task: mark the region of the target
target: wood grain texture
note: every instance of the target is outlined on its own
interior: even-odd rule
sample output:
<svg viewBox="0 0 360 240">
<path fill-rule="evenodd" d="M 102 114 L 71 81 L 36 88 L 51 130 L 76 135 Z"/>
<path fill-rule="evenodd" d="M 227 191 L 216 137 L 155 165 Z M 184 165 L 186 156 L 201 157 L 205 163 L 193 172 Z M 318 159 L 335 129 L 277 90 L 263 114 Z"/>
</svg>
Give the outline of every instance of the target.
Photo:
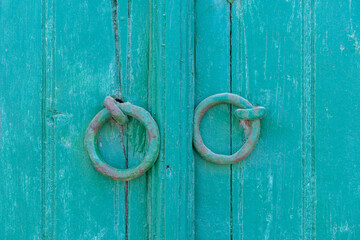
<svg viewBox="0 0 360 240">
<path fill-rule="evenodd" d="M 267 115 L 261 122 L 261 131 L 259 141 L 250 156 L 238 164 L 233 165 L 232 181 L 233 239 L 302 239 L 302 195 L 301 191 L 302 187 L 301 116 L 301 84 L 302 80 L 301 67 L 301 6 L 300 1 L 274 1 L 270 2 L 234 1 L 232 8 L 232 91 L 248 99 L 252 104 L 263 106 L 267 109 Z M 234 119 L 233 128 L 232 150 L 236 151 L 243 143 L 241 130 L 238 124 Z"/>
<path fill-rule="evenodd" d="M 315 165 L 316 163 L 315 148 L 315 83 L 315 6 L 314 1 L 302 1 L 301 12 L 302 19 L 301 28 L 302 35 L 301 44 L 302 55 L 301 56 L 302 82 L 301 86 L 302 120 L 302 142 L 301 146 L 302 150 L 303 173 L 302 182 L 302 198 L 303 202 L 302 217 L 302 234 L 304 239 L 315 239 L 316 235 L 316 178 Z"/>
<path fill-rule="evenodd" d="M 193 1 L 167 1 L 153 0 L 150 6 L 150 57 L 149 90 L 149 108 L 159 126 L 161 135 L 161 149 L 157 164 L 152 169 L 149 174 L 149 223 L 150 239 L 190 239 L 194 238 L 193 219 L 193 206 L 194 186 L 193 175 L 192 124 L 194 104 L 193 44 Z"/>
<path fill-rule="evenodd" d="M 359 111 L 360 71 L 360 5 L 359 1 L 275 0 L 270 2 L 247 0 L 228 1 L 224 0 L 161 0 L 139 1 L 130 0 L 38 1 L 27 0 L 17 3 L 5 0 L 0 3 L 0 199 L 0 239 L 7 239 L 233 239 L 360 239 L 360 192 L 359 163 L 360 115 Z M 92 118 L 102 108 L 104 97 L 120 94 L 123 99 L 148 110 L 157 122 L 161 135 L 161 151 L 157 162 L 146 174 L 127 183 L 114 181 L 103 176 L 93 168 L 83 145 L 84 133 Z M 268 114 L 261 122 L 261 134 L 256 147 L 246 159 L 234 165 L 217 165 L 200 158 L 192 147 L 193 115 L 194 107 L 206 97 L 223 92 L 230 92 L 241 95 L 253 104 L 266 107 Z M 100 131 L 98 138 L 99 151 L 106 162 L 118 168 L 132 167 L 141 161 L 147 145 L 146 134 L 142 125 L 131 117 L 128 125 L 120 126 L 111 119 Z M 247 132 L 233 115 L 236 108 L 228 105 L 218 105 L 204 115 L 200 128 L 205 144 L 216 153 L 229 154 L 236 152 L 244 142 Z"/>
<path fill-rule="evenodd" d="M 135 105 L 148 109 L 148 100 L 149 48 L 150 32 L 149 1 L 118 1 L 118 18 L 120 34 L 122 75 L 123 90 L 125 99 Z M 127 209 L 126 229 L 127 239 L 131 240 L 142 239 L 148 239 L 149 230 L 148 215 L 148 183 L 146 175 L 128 182 Z M 145 128 L 137 121 L 130 119 L 131 121 L 125 130 L 127 137 L 127 147 L 128 151 L 127 156 L 129 168 L 137 165 L 143 158 L 147 145 Z M 122 208 L 121 216 L 125 216 Z"/>
<path fill-rule="evenodd" d="M 41 107 L 41 121 L 42 143 L 41 147 L 42 153 L 42 168 L 41 195 L 42 213 L 41 234 L 42 238 L 54 238 L 55 234 L 55 190 L 55 141 L 54 137 L 55 131 L 55 126 L 54 121 L 57 114 L 55 107 L 55 54 L 55 26 L 54 1 L 43 1 L 42 4 L 42 66 Z"/>
<path fill-rule="evenodd" d="M 165 83 L 164 93 L 165 107 L 164 144 L 165 170 L 165 206 L 165 238 L 177 240 L 194 238 L 193 212 L 194 204 L 194 164 L 192 144 L 192 124 L 194 104 L 194 62 L 193 53 L 194 49 L 193 26 L 193 1 L 189 0 L 178 1 L 176 0 L 167 0 L 165 6 L 165 27 L 165 38 L 160 42 L 165 52 L 164 60 L 166 60 L 164 81 Z"/>
<path fill-rule="evenodd" d="M 195 94 L 195 105 L 199 104 L 203 99 L 214 94 L 230 91 L 230 6 L 227 1 L 217 0 L 208 1 L 198 0 L 195 4 L 195 38 L 196 56 L 195 67 L 196 71 Z M 230 165 L 219 165 L 211 163 L 203 159 L 196 154 L 195 159 L 195 221 L 196 239 L 230 239 L 231 234 L 230 203 L 230 198 L 231 194 L 230 187 L 231 178 Z M 218 105 L 208 111 L 204 116 L 201 122 L 200 127 L 201 132 L 204 142 L 213 152 L 221 154 L 230 154 L 230 120 L 229 105 Z"/>
<path fill-rule="evenodd" d="M 166 1 L 155 0 L 150 2 L 150 46 L 149 75 L 149 109 L 159 126 L 161 139 L 160 152 L 157 162 L 153 167 L 149 173 L 149 210 L 149 239 L 165 239 L 165 176 L 166 167 L 165 158 L 165 114 L 163 110 L 165 108 L 165 85 L 166 77 L 165 73 L 166 67 L 165 47 L 166 41 L 166 37 L 165 33 L 166 29 Z"/>
<path fill-rule="evenodd" d="M 91 164 L 83 145 L 85 131 L 89 123 L 98 111 L 103 108 L 102 103 L 105 97 L 114 93 L 118 88 L 118 80 L 112 20 L 112 10 L 110 1 L 94 1 L 90 0 L 81 2 L 67 1 L 56 2 L 52 13 L 55 20 L 51 33 L 56 35 L 45 36 L 45 38 L 55 38 L 54 50 L 49 45 L 49 52 L 52 56 L 54 63 L 51 67 L 56 74 L 45 80 L 54 82 L 55 88 L 53 109 L 54 113 L 52 117 L 55 130 L 54 136 L 55 160 L 55 210 L 56 220 L 54 238 L 63 239 L 77 239 L 102 238 L 121 239 L 125 234 L 125 227 L 123 213 L 125 197 L 123 191 L 119 190 L 123 187 L 124 183 L 115 186 L 114 181 L 103 176 L 95 170 Z M 114 141 L 110 139 L 109 143 L 99 141 L 99 147 L 111 144 L 113 149 L 118 149 L 120 155 L 119 141 Z M 115 139 L 116 132 L 110 128 L 102 129 Z M 103 155 L 106 161 L 115 161 L 109 156 Z"/>
<path fill-rule="evenodd" d="M 42 134 L 42 127 L 46 124 L 42 120 L 42 55 L 41 24 L 42 14 L 40 1 L 30 1 L 18 2 L 2 1 L 0 5 L 0 162 L 1 166 L 0 171 L 0 199 L 1 203 L 0 210 L 0 239 L 32 239 L 41 236 L 41 226 L 43 214 L 41 188 L 42 176 L 44 169 L 42 158 L 45 154 L 41 147 L 47 144 Z"/>
<path fill-rule="evenodd" d="M 315 1 L 316 24 L 315 29 L 316 36 L 315 49 L 316 59 L 315 63 L 316 67 L 315 71 L 316 77 L 315 87 L 316 95 L 316 118 L 315 122 L 316 154 L 316 238 L 321 239 L 360 239 L 360 184 L 359 169 L 360 150 L 358 146 L 360 135 L 360 108 L 359 104 L 360 98 L 360 54 L 359 33 L 360 21 L 360 1 L 345 1 L 330 2 Z"/>
</svg>

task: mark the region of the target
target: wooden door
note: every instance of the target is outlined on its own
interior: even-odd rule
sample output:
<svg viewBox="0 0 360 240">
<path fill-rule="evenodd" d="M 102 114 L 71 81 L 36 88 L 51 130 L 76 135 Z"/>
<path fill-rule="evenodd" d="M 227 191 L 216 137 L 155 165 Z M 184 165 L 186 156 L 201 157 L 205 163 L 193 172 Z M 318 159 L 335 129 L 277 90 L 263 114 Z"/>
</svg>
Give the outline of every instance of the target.
<svg viewBox="0 0 360 240">
<path fill-rule="evenodd" d="M 235 0 L 231 3 L 224 0 L 155 0 L 147 1 L 123 0 L 43 1 L 25 0 L 20 2 L 3 0 L 0 5 L 0 238 L 5 239 L 314 239 L 360 239 L 360 150 L 358 146 L 360 139 L 360 1 L 281 0 L 267 1 Z M 148 111 L 160 129 L 160 153 L 154 166 L 142 176 L 129 181 L 116 181 L 100 174 L 92 165 L 84 145 L 85 132 L 91 120 L 103 107 L 105 96 L 120 95 L 127 101 Z M 233 93 L 267 109 L 267 116 L 261 120 L 261 134 L 253 151 L 246 159 L 234 164 L 221 165 L 212 163 L 201 157 L 193 147 L 194 109 L 204 99 L 217 93 Z M 130 168 L 142 161 L 147 145 L 145 128 L 137 121 L 129 117 L 129 123 L 121 126 L 112 119 L 102 127 L 97 140 L 100 154 L 108 164 L 117 168 Z M 247 133 L 234 115 L 235 107 L 223 103 L 208 110 L 201 122 L 200 128 L 204 143 L 216 153 L 229 155 L 235 153 L 244 143 Z"/>
</svg>

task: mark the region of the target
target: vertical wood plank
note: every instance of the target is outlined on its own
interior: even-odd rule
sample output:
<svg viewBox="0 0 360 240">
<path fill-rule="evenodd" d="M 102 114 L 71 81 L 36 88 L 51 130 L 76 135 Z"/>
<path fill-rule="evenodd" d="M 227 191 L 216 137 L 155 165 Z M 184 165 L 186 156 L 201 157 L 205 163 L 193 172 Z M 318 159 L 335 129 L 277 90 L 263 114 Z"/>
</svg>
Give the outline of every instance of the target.
<svg viewBox="0 0 360 240">
<path fill-rule="evenodd" d="M 193 46 L 193 3 L 189 0 L 167 0 L 165 8 L 165 38 L 164 43 L 166 65 L 165 66 L 165 106 L 164 110 L 165 116 L 165 136 L 164 140 L 165 176 L 165 235 L 167 239 L 194 239 L 193 223 L 193 173 L 192 124 L 194 104 Z"/>
<path fill-rule="evenodd" d="M 163 110 L 165 107 L 165 84 L 166 78 L 165 73 L 166 67 L 165 48 L 165 32 L 166 28 L 165 19 L 166 16 L 165 7 L 166 2 L 159 0 L 150 0 L 150 41 L 149 80 L 149 109 L 151 112 L 159 127 L 161 141 L 160 148 L 160 152 L 156 163 L 149 172 L 149 185 L 148 192 L 149 210 L 148 214 L 149 218 L 149 239 L 165 239 L 165 169 L 165 125 L 165 114 Z"/>
<path fill-rule="evenodd" d="M 148 90 L 149 58 L 149 30 L 150 25 L 149 10 L 149 1 L 133 1 L 121 1 L 118 9 L 120 13 L 119 18 L 119 23 L 127 22 L 127 32 L 120 28 L 122 37 L 124 32 L 126 36 L 121 38 L 122 47 L 126 41 L 126 48 L 122 48 L 122 56 L 126 56 L 126 62 L 122 60 L 123 70 L 123 89 L 125 99 L 135 105 L 140 106 L 148 110 Z M 123 210 L 121 214 L 127 218 L 127 239 L 131 240 L 142 239 L 148 239 L 148 212 L 147 189 L 147 173 L 142 176 L 128 182 L 128 202 L 127 217 Z M 131 118 L 126 131 L 127 136 L 128 162 L 128 166 L 132 167 L 138 164 L 143 159 L 146 149 L 146 132 L 144 127 L 137 121 Z M 123 20 L 127 18 L 127 21 Z"/>
<path fill-rule="evenodd" d="M 42 136 L 44 124 L 42 120 L 42 103 L 41 98 L 42 72 L 41 23 L 42 19 L 41 2 L 33 0 L 17 2 L 3 0 L 0 5 L 0 162 L 1 166 L 0 171 L 0 199 L 1 203 L 0 212 L 0 239 L 34 239 L 41 238 L 42 206 L 42 189 L 41 185 L 43 172 L 42 151 L 42 145 L 48 144 Z"/>
<path fill-rule="evenodd" d="M 243 0 L 234 2 L 232 6 L 232 47 L 231 61 L 232 71 L 232 91 L 248 99 L 252 104 L 266 107 L 268 111 L 267 115 L 261 122 L 261 134 L 258 142 L 252 153 L 244 161 L 233 165 L 232 180 L 232 199 L 233 239 L 299 239 L 302 235 L 302 199 L 302 160 L 301 141 L 302 137 L 301 124 L 301 84 L 302 80 L 301 69 L 301 1 L 284 1 L 258 2 Z M 232 137 L 232 151 L 236 152 L 243 143 L 243 134 L 237 122 L 234 118 Z"/>
<path fill-rule="evenodd" d="M 180 132 L 178 136 L 172 136 L 172 141 L 178 140 L 178 159 L 174 159 L 172 163 L 174 167 L 178 172 L 178 183 L 177 188 L 178 196 L 174 195 L 172 199 L 175 203 L 179 213 L 178 219 L 178 227 L 176 239 L 182 240 L 183 239 L 193 240 L 195 236 L 195 180 L 194 157 L 194 153 L 192 141 L 193 137 L 193 118 L 195 99 L 195 48 L 194 33 L 195 29 L 194 20 L 194 1 L 190 0 L 181 0 L 178 6 L 174 0 L 173 8 L 180 10 L 177 21 L 179 22 L 180 47 L 179 45 L 180 56 L 176 60 L 180 62 L 178 73 L 180 81 L 177 85 L 179 89 L 179 118 Z M 176 121 L 171 127 L 177 128 Z M 171 212 L 171 205 L 167 210 Z M 171 99 L 171 94 L 168 94 L 168 98 Z M 167 110 L 171 113 L 171 107 Z M 170 157 L 173 154 L 169 152 Z M 169 27 L 173 28 L 174 24 Z M 172 87 L 169 84 L 169 89 Z"/>
<path fill-rule="evenodd" d="M 91 164 L 88 156 L 83 146 L 84 133 L 89 123 L 98 111 L 103 108 L 102 103 L 105 97 L 112 94 L 119 88 L 118 67 L 116 63 L 114 33 L 112 21 L 112 6 L 110 1 L 100 1 L 86 0 L 81 2 L 67 1 L 56 2 L 55 8 L 56 22 L 54 32 L 56 32 L 55 56 L 56 84 L 55 93 L 56 97 L 54 118 L 55 130 L 55 139 L 56 169 L 55 173 L 56 185 L 56 238 L 63 239 L 82 239 L 99 238 L 124 239 L 125 233 L 124 219 L 116 213 L 124 208 L 124 193 L 115 188 L 122 188 L 123 183 L 114 186 L 114 181 L 101 175 Z M 105 135 L 110 135 L 114 139 L 118 139 L 115 134 L 119 131 L 105 128 Z M 119 149 L 119 142 L 103 141 L 101 145 L 112 144 L 114 149 Z M 105 160 L 112 161 L 110 151 L 109 155 L 103 154 Z M 118 190 L 119 196 L 115 195 Z"/>
<path fill-rule="evenodd" d="M 316 238 L 321 239 L 360 239 L 360 179 L 359 175 L 360 169 L 360 150 L 358 146 L 360 135 L 360 94 L 360 46 L 359 42 L 360 36 L 360 1 L 348 1 L 315 1 L 316 24 L 315 28 L 316 38 L 315 48 L 316 58 L 316 68 L 312 68 L 316 76 L 315 88 L 316 94 L 316 118 L 315 122 L 316 128 L 316 196 L 317 200 L 316 209 Z"/>
<path fill-rule="evenodd" d="M 315 182 L 316 178 L 315 173 L 315 60 L 315 31 L 314 27 L 315 23 L 314 0 L 301 0 L 302 8 L 302 39 L 301 47 L 302 53 L 301 58 L 302 78 L 301 91 L 302 113 L 302 142 L 301 146 L 302 152 L 303 169 L 302 186 L 302 198 L 303 202 L 302 217 L 303 239 L 316 239 L 316 203 Z"/>
<path fill-rule="evenodd" d="M 149 173 L 149 239 L 193 239 L 194 235 L 193 224 L 193 201 L 194 193 L 193 176 L 192 124 L 194 104 L 193 47 L 193 2 L 185 0 L 176 1 L 153 0 L 150 4 L 150 41 L 149 108 L 160 128 L 161 140 L 160 154 L 156 164 Z"/>
<path fill-rule="evenodd" d="M 129 49 L 130 41 L 129 37 L 131 33 L 131 28 L 130 30 L 131 23 L 129 18 L 131 10 L 130 7 L 130 1 L 124 0 L 112 0 L 112 20 L 114 41 L 115 45 L 116 71 L 116 85 L 117 93 L 124 101 L 127 93 L 128 73 L 130 58 L 128 50 Z M 114 181 L 115 191 L 114 201 L 115 215 L 115 219 L 116 239 L 128 239 L 129 195 L 129 182 Z M 116 136 L 118 144 L 116 145 L 118 155 L 114 155 L 110 163 L 119 168 L 125 168 L 129 167 L 128 138 L 129 125 L 121 126 L 115 123 L 116 125 L 117 132 Z M 113 144 L 109 144 L 110 148 L 114 146 Z"/>
<path fill-rule="evenodd" d="M 228 1 L 218 0 L 207 1 L 199 0 L 195 4 L 195 34 L 196 58 L 195 63 L 196 68 L 195 101 L 196 105 L 200 103 L 204 98 L 214 94 L 230 91 L 230 7 Z M 196 239 L 230 239 L 230 194 L 230 165 L 219 165 L 208 162 L 196 154 L 195 157 L 195 215 Z M 225 154 L 230 154 L 230 122 L 229 105 L 219 105 L 209 110 L 203 118 L 200 127 L 205 144 L 216 153 Z"/>
<path fill-rule="evenodd" d="M 42 144 L 41 148 L 42 154 L 42 180 L 41 184 L 42 210 L 42 222 L 41 226 L 42 232 L 42 238 L 54 238 L 55 234 L 55 178 L 55 141 L 54 137 L 55 131 L 54 116 L 56 115 L 55 104 L 56 99 L 55 92 L 55 60 L 54 56 L 55 46 L 55 14 L 54 1 L 49 0 L 47 1 L 42 1 L 42 87 L 41 85 L 42 94 L 41 99 L 42 103 L 41 107 L 42 127 Z"/>
</svg>

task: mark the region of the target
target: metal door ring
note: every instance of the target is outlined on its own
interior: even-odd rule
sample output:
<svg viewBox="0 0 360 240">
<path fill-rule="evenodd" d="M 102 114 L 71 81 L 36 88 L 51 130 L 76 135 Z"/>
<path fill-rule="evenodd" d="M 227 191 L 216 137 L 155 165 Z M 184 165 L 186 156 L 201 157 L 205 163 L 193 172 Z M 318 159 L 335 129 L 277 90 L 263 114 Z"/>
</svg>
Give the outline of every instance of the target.
<svg viewBox="0 0 360 240">
<path fill-rule="evenodd" d="M 261 107 L 255 107 L 252 105 L 245 99 L 237 95 L 230 93 L 223 93 L 219 94 L 213 95 L 205 99 L 196 107 L 194 117 L 194 130 L 193 143 L 195 148 L 202 157 L 207 160 L 214 163 L 219 164 L 232 164 L 240 161 L 247 157 L 256 145 L 260 132 L 260 120 L 265 114 L 265 108 Z M 235 111 L 235 115 L 238 119 L 243 120 L 249 120 L 249 134 L 246 141 L 242 147 L 235 153 L 231 155 L 225 155 L 217 154 L 213 152 L 207 147 L 205 145 L 202 139 L 200 131 L 200 122 L 206 111 L 215 105 L 226 103 L 234 105 L 241 108 Z"/>
<path fill-rule="evenodd" d="M 116 102 L 112 97 L 107 97 L 104 102 L 105 108 L 100 111 L 93 119 L 86 130 L 84 143 L 94 167 L 101 173 L 106 176 L 110 177 L 115 180 L 127 181 L 140 176 L 152 167 L 158 157 L 160 146 L 160 136 L 158 127 L 155 121 L 152 117 L 149 112 L 142 108 L 131 104 L 128 102 L 122 103 Z M 125 124 L 128 120 L 126 114 L 136 119 L 143 124 L 146 129 L 148 141 L 148 145 L 147 150 L 143 159 L 138 165 L 132 168 L 124 169 L 117 169 L 107 164 L 100 155 L 97 145 L 97 135 L 100 128 L 112 117 L 120 124 Z"/>
</svg>

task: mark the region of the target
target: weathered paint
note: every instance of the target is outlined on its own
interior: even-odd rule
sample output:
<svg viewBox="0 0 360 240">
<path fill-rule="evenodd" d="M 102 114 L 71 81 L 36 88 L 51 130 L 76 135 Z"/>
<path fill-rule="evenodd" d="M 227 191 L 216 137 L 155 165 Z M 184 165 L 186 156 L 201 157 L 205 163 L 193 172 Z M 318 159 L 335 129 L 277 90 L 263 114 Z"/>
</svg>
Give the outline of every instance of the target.
<svg viewBox="0 0 360 240">
<path fill-rule="evenodd" d="M 41 1 L 26 1 L 21 2 L 1 1 L 0 6 L 0 107 L 1 123 L 0 146 L 0 203 L 0 239 L 23 239 L 40 238 L 42 230 L 42 214 L 45 210 L 40 192 L 44 183 L 42 176 L 44 169 L 43 157 L 46 153 L 43 142 L 49 140 L 42 133 L 46 124 L 50 127 L 50 122 L 43 121 L 46 114 L 42 114 L 42 106 L 43 102 L 42 95 L 42 64 Z"/>
<path fill-rule="evenodd" d="M 266 113 L 266 109 L 263 107 L 254 107 L 250 109 L 237 109 L 234 113 L 235 117 L 241 120 L 249 120 L 260 119 L 264 117 Z"/>
<path fill-rule="evenodd" d="M 99 172 L 106 176 L 110 177 L 115 180 L 127 181 L 140 176 L 150 169 L 155 162 L 159 154 L 160 142 L 159 130 L 155 121 L 147 111 L 141 107 L 135 106 L 127 102 L 125 103 L 117 103 L 114 106 L 115 102 L 114 99 L 110 97 L 106 97 L 105 104 L 107 108 L 102 110 L 94 117 L 86 131 L 84 144 L 86 149 L 88 152 L 93 165 Z M 147 135 L 147 149 L 144 157 L 138 165 L 134 167 L 125 169 L 118 169 L 107 164 L 100 155 L 97 144 L 97 136 L 100 129 L 111 117 L 116 117 L 123 124 L 127 119 L 125 120 L 126 115 L 133 117 L 139 121 L 145 127 Z M 111 114 L 115 112 L 115 116 Z M 108 111 L 110 107 L 111 111 Z"/>
<path fill-rule="evenodd" d="M 196 0 L 195 9 L 195 73 L 195 105 L 197 105 L 209 96 L 225 92 L 231 92 L 230 63 L 231 56 L 230 47 L 230 4 L 225 0 Z M 195 150 L 195 231 L 196 239 L 231 239 L 232 235 L 231 228 L 231 196 L 230 194 L 232 190 L 230 178 L 232 165 L 223 165 L 215 164 L 204 159 Z M 231 155 L 231 125 L 233 118 L 230 104 L 222 104 L 210 109 L 201 121 L 201 129 L 207 130 L 202 132 L 202 138 L 208 148 L 217 153 L 225 155 Z M 240 122 L 236 119 L 238 126 Z M 247 95 L 247 99 L 252 100 Z M 241 135 L 239 139 L 244 139 Z"/>
<path fill-rule="evenodd" d="M 194 136 L 193 140 L 194 146 L 200 155 L 205 159 L 211 162 L 219 164 L 232 164 L 240 161 L 247 157 L 251 152 L 255 146 L 259 137 L 260 133 L 260 120 L 257 118 L 261 118 L 265 113 L 265 108 L 257 108 L 253 109 L 253 107 L 248 101 L 241 97 L 237 95 L 229 93 L 221 93 L 206 98 L 196 107 L 194 117 Z M 246 115 L 241 115 L 241 119 L 247 120 L 244 125 L 249 133 L 246 141 L 242 147 L 235 153 L 231 155 L 227 155 L 217 154 L 211 151 L 204 143 L 201 136 L 200 129 L 200 122 L 205 113 L 212 107 L 219 104 L 223 104 L 226 103 L 231 104 L 243 109 L 251 110 L 252 112 L 247 111 Z M 259 116 L 256 118 L 254 117 Z"/>
<path fill-rule="evenodd" d="M 360 1 L 317 1 L 283 0 L 263 1 L 235 0 L 231 5 L 225 0 L 158 0 L 146 1 L 68 0 L 18 1 L 2 0 L 0 6 L 0 111 L 1 119 L 0 154 L 0 239 L 207 239 L 360 239 L 359 161 L 360 157 L 359 105 L 360 79 L 359 35 Z M 112 180 L 98 173 L 89 160 L 83 141 L 88 122 L 102 109 L 101 103 L 106 96 L 114 96 L 118 91 L 128 101 L 149 111 L 159 126 L 161 148 L 156 164 L 143 175 L 128 182 Z M 244 97 L 253 104 L 267 107 L 267 116 L 261 122 L 261 133 L 256 146 L 246 159 L 234 165 L 217 165 L 204 159 L 192 148 L 194 107 L 207 97 L 221 92 L 230 92 Z M 146 150 L 146 131 L 140 122 L 129 116 L 129 123 L 121 126 L 110 118 L 99 131 L 99 152 L 106 163 L 122 170 L 140 163 Z M 223 104 L 212 107 L 201 120 L 200 130 L 205 144 L 215 152 L 231 156 L 243 145 L 247 132 L 234 114 L 231 105 Z"/>
</svg>

